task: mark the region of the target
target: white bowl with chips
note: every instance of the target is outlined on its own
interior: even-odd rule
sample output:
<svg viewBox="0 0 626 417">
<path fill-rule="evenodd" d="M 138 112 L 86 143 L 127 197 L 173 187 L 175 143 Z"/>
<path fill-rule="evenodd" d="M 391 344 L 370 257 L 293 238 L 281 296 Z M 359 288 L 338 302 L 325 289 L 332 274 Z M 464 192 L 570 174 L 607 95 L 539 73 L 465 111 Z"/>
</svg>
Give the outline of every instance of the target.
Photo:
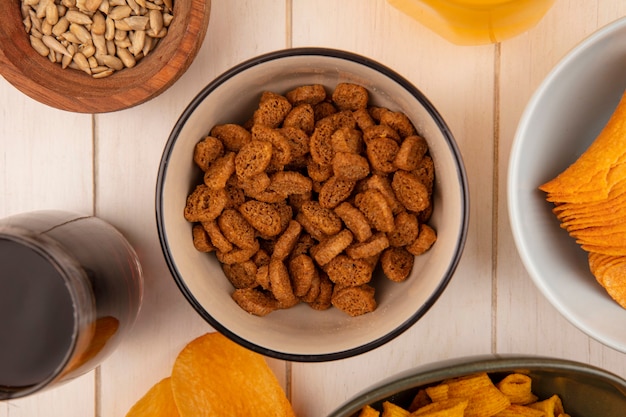
<svg viewBox="0 0 626 417">
<path fill-rule="evenodd" d="M 620 19 L 599 30 L 580 43 L 553 69 L 532 97 L 520 121 L 510 156 L 508 179 L 508 199 L 511 227 L 520 256 L 534 283 L 559 312 L 578 328 L 600 342 L 622 352 L 626 352 L 626 311 L 615 302 L 596 281 L 589 269 L 587 255 L 560 225 L 552 211 L 553 205 L 545 201 L 545 194 L 537 187 L 550 180 L 574 162 L 593 141 L 609 119 L 626 87 L 626 19 Z"/>
<path fill-rule="evenodd" d="M 293 361 L 311 362 L 341 359 L 369 351 L 391 340 L 406 330 L 424 315 L 440 296 L 449 282 L 460 259 L 466 238 L 468 223 L 468 186 L 463 162 L 454 139 L 442 117 L 425 96 L 405 79 L 390 69 L 367 58 L 343 51 L 315 48 L 301 48 L 273 52 L 242 63 L 223 74 L 201 90 L 182 114 L 172 131 L 164 150 L 159 172 L 156 194 L 157 225 L 164 254 L 172 275 L 183 294 L 199 314 L 213 327 L 241 345 L 267 356 Z M 233 123 L 243 124 L 252 114 L 263 90 L 282 94 L 301 85 L 322 84 L 330 91 L 341 81 L 361 84 L 369 90 L 371 104 L 405 112 L 428 143 L 435 166 L 434 210 L 429 223 L 437 230 L 438 242 L 425 254 L 417 257 L 412 274 L 403 284 L 374 278 L 378 306 L 375 311 L 358 317 L 351 317 L 335 308 L 317 312 L 303 302 L 292 308 L 275 311 L 263 317 L 254 316 L 242 310 L 231 298 L 233 287 L 224 275 L 215 255 L 199 252 L 193 247 L 191 225 L 183 216 L 187 196 L 202 180 L 202 173 L 192 162 L 193 148 L 216 124 Z"/>
<path fill-rule="evenodd" d="M 610 372 L 590 365 L 573 361 L 547 357 L 507 354 L 509 355 L 485 355 L 457 358 L 419 366 L 403 372 L 379 382 L 350 399 L 333 411 L 328 417 L 356 417 L 366 404 L 381 412 L 383 402 L 389 401 L 405 409 L 409 407 L 413 398 L 420 389 L 439 384 L 444 380 L 486 373 L 495 385 L 505 376 L 514 373 L 519 373 L 529 376 L 531 380 L 531 390 L 538 400 L 544 400 L 554 395 L 559 395 L 566 413 L 573 416 L 588 416 L 621 417 L 626 407 L 626 381 Z"/>
</svg>

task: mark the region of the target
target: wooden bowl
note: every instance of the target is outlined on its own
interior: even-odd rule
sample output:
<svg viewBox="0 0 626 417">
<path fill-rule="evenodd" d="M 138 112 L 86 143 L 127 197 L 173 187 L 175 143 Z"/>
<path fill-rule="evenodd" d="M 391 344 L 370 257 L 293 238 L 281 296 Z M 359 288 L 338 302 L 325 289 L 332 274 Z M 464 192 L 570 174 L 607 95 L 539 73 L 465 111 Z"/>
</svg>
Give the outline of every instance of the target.
<svg viewBox="0 0 626 417">
<path fill-rule="evenodd" d="M 0 15 L 4 21 L 0 28 L 0 74 L 15 87 L 37 101 L 62 110 L 84 113 L 101 113 L 117 111 L 135 106 L 155 97 L 171 86 L 187 69 L 197 54 L 206 34 L 210 13 L 210 0 L 182 0 L 174 1 L 173 20 L 168 29 L 168 34 L 161 40 L 153 51 L 138 62 L 136 66 L 118 71 L 106 78 L 96 79 L 81 71 L 63 68 L 38 54 L 30 44 L 29 36 L 24 27 L 20 11 L 20 1 L 4 1 L 0 2 Z"/>
</svg>

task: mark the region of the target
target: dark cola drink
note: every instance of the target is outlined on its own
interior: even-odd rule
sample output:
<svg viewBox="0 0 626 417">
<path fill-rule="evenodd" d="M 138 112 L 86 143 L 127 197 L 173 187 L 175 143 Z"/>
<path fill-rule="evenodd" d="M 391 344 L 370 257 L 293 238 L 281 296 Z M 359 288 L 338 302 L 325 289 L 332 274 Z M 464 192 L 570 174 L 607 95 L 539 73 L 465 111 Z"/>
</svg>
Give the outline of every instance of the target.
<svg viewBox="0 0 626 417">
<path fill-rule="evenodd" d="M 22 397 L 71 379 L 90 371 L 109 355 L 132 326 L 139 311 L 143 289 L 142 271 L 136 253 L 128 242 L 115 228 L 98 218 L 57 211 L 42 211 L 13 216 L 0 220 L 0 400 Z"/>
</svg>

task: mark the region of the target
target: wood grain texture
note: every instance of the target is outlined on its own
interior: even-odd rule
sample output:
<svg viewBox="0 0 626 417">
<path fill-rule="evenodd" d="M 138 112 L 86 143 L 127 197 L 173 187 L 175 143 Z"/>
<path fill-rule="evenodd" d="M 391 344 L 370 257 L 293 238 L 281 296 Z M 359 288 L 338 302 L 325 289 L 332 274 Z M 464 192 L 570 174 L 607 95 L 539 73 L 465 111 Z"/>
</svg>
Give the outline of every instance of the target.
<svg viewBox="0 0 626 417">
<path fill-rule="evenodd" d="M 131 337 L 101 367 L 100 412 L 102 416 L 121 417 L 150 386 L 170 373 L 175 357 L 185 344 L 203 333 L 213 331 L 190 306 L 176 286 L 163 258 L 156 229 L 155 206 L 156 177 L 162 152 L 171 130 L 188 103 L 203 87 L 220 74 L 238 63 L 256 55 L 285 47 L 285 24 L 267 25 L 268 21 L 285 22 L 285 3 L 268 0 L 257 0 L 253 3 L 231 0 L 227 2 L 213 2 L 212 15 L 205 42 L 194 62 L 173 88 L 153 100 L 128 110 L 96 116 L 96 213 L 115 225 L 125 234 L 136 249 L 144 268 L 146 282 L 143 306 Z M 268 361 L 281 381 L 285 384 L 285 363 L 280 361 Z"/>
<path fill-rule="evenodd" d="M 198 51 L 204 39 L 210 15 L 211 0 L 190 0 L 174 2 L 173 20 L 168 30 L 168 35 L 160 41 L 156 48 L 134 67 L 125 69 L 103 79 L 96 79 L 80 71 L 62 68 L 41 56 L 31 47 L 28 35 L 24 29 L 18 1 L 0 1 L 0 14 L 3 18 L 4 24 L 0 26 L 0 74 L 24 93 L 42 103 L 64 110 L 83 113 L 93 113 L 112 112 L 138 105 L 160 94 L 172 85 L 188 68 Z"/>
<path fill-rule="evenodd" d="M 599 28 L 626 14 L 626 4 L 619 2 L 572 0 L 558 1 L 540 23 L 532 31 L 501 44 L 501 55 L 499 123 L 499 150 L 498 159 L 499 183 L 498 216 L 497 319 L 496 340 L 497 350 L 501 352 L 529 352 L 571 359 L 593 364 L 615 372 L 622 376 L 626 375 L 626 365 L 623 360 L 624 355 L 600 344 L 569 323 L 542 295 L 534 285 L 517 254 L 510 229 L 506 201 L 506 174 L 509 156 L 518 122 L 529 99 L 554 66 L 576 45 Z"/>
<path fill-rule="evenodd" d="M 318 416 L 327 414 L 348 398 L 377 381 L 414 366 L 446 358 L 491 351 L 492 314 L 491 305 L 492 246 L 490 202 L 492 197 L 493 145 L 494 47 L 464 48 L 452 45 L 390 6 L 383 0 L 364 2 L 353 0 L 338 3 L 331 0 L 315 2 L 293 2 L 293 47 L 322 45 L 359 53 L 374 59 L 393 69 L 410 81 L 432 101 L 450 128 L 461 150 L 468 175 L 470 191 L 470 230 L 462 259 L 449 285 L 432 309 L 405 333 L 388 344 L 363 356 L 325 364 L 293 364 L 292 379 L 294 407 L 299 416 Z M 324 381 L 314 386 L 309 381 Z M 442 82 L 441 74 L 445 74 L 446 82 Z"/>
</svg>

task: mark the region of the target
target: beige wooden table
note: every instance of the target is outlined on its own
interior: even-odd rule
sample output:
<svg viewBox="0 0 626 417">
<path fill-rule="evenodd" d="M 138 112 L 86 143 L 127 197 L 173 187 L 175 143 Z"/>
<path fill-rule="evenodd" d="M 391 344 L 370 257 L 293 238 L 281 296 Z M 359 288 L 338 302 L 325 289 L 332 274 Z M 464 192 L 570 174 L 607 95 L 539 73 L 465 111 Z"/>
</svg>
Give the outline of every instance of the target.
<svg viewBox="0 0 626 417">
<path fill-rule="evenodd" d="M 506 178 L 508 158 L 517 123 L 530 96 L 553 66 L 575 45 L 598 28 L 626 15 L 625 0 L 558 0 L 539 25 L 519 37 L 494 45 L 470 47 L 454 46 L 380 0 L 213 0 L 209 30 L 201 52 L 186 74 L 167 92 L 147 103 L 125 111 L 98 115 L 71 114 L 32 101 L 0 77 L 0 217 L 28 210 L 58 208 L 97 214 L 117 226 L 138 250 L 146 275 L 145 304 L 131 336 L 96 370 L 54 390 L 25 399 L 0 403 L 0 417 L 121 417 L 149 387 L 169 373 L 176 354 L 189 340 L 212 329 L 189 307 L 167 270 L 157 238 L 154 211 L 155 182 L 162 149 L 173 125 L 191 98 L 217 75 L 240 62 L 259 54 L 288 47 L 321 46 L 350 50 L 382 62 L 410 80 L 429 97 L 449 124 L 462 152 L 469 179 L 471 202 L 469 235 L 462 260 L 448 288 L 427 315 L 404 334 L 379 349 L 354 358 L 326 363 L 308 364 L 268 361 L 286 388 L 299 417 L 322 417 L 371 383 L 410 367 L 446 358 L 494 352 L 508 352 L 549 355 L 594 364 L 626 377 L 626 355 L 599 344 L 568 323 L 535 288 L 517 255 L 509 225 L 506 200 Z"/>
</svg>

